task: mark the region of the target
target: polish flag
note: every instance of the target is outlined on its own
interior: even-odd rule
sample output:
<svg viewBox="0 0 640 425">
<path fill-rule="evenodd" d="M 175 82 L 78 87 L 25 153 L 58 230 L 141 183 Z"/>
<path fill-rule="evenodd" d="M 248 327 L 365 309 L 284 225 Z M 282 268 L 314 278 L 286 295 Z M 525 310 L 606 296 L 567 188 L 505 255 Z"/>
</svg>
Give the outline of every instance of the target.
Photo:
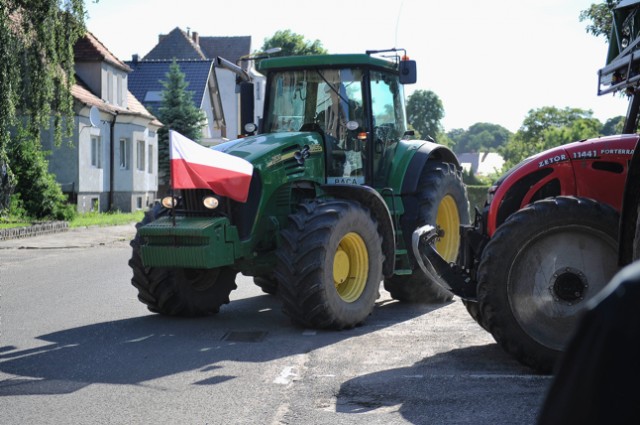
<svg viewBox="0 0 640 425">
<path fill-rule="evenodd" d="M 219 195 L 228 197 L 240 202 L 246 202 L 253 171 L 253 165 L 244 159 L 202 146 L 175 131 L 169 130 L 171 183 L 174 189 L 210 189 Z"/>
</svg>

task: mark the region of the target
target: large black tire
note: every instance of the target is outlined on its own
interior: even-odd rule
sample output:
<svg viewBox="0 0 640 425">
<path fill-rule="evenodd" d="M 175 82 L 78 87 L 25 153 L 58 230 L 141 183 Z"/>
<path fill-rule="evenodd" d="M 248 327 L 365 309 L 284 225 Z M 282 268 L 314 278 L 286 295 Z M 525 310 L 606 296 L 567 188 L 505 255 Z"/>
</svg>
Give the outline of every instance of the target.
<svg viewBox="0 0 640 425">
<path fill-rule="evenodd" d="M 138 299 L 147 306 L 150 311 L 166 315 L 192 317 L 209 315 L 218 313 L 221 305 L 229 303 L 229 293 L 236 288 L 235 279 L 237 272 L 228 267 L 224 267 L 212 269 L 198 269 L 145 267 L 142 262 L 140 251 L 141 236 L 137 232 L 135 238 L 131 241 L 132 255 L 129 264 L 133 271 L 132 283 L 138 290 Z M 155 220 L 166 213 L 165 209 L 157 205 L 146 213 L 144 219 L 135 226 L 140 227 Z"/>
<path fill-rule="evenodd" d="M 381 249 L 382 239 L 378 231 L 376 222 L 366 209 L 355 202 L 344 200 L 315 200 L 302 203 L 297 212 L 289 216 L 289 226 L 281 233 L 282 245 L 277 254 L 278 261 L 275 273 L 278 283 L 278 293 L 283 302 L 283 309 L 293 322 L 305 327 L 342 329 L 353 327 L 363 322 L 371 313 L 379 294 L 384 256 Z"/>
<path fill-rule="evenodd" d="M 462 180 L 462 174 L 453 164 L 442 162 L 432 162 L 427 165 L 419 180 L 417 193 L 418 221 L 411 223 L 409 227 L 412 231 L 426 224 L 434 225 L 444 233 L 436 242 L 436 250 L 449 262 L 456 262 L 459 254 L 460 238 L 460 224 L 469 224 L 469 208 L 465 186 Z M 418 265 L 413 256 L 413 250 L 409 249 L 412 260 L 413 273 L 409 275 L 395 275 L 384 280 L 384 286 L 394 299 L 405 302 L 436 303 L 448 302 L 453 298 L 453 294 L 428 278 Z"/>
<path fill-rule="evenodd" d="M 272 276 L 256 276 L 252 279 L 256 285 L 261 288 L 264 293 L 272 295 L 277 295 L 277 280 Z"/>
<path fill-rule="evenodd" d="M 618 269 L 617 256 L 618 214 L 613 208 L 590 199 L 570 197 L 557 197 L 539 201 L 511 215 L 497 230 L 483 252 L 478 271 L 478 306 L 481 312 L 481 323 L 504 349 L 522 363 L 541 373 L 551 373 L 558 357 L 565 347 L 587 302 L 605 286 Z"/>
</svg>

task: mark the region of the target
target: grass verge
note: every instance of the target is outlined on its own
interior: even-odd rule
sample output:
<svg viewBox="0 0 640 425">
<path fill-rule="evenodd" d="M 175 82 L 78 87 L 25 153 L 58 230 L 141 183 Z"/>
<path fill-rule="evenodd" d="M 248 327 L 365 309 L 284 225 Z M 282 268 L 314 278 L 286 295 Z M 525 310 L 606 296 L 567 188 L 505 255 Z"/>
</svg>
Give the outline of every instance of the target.
<svg viewBox="0 0 640 425">
<path fill-rule="evenodd" d="M 144 216 L 144 211 L 138 211 L 131 213 L 98 213 L 94 212 L 79 214 L 72 220 L 69 223 L 69 228 L 93 226 L 108 226 L 125 224 L 138 222 L 141 221 Z"/>
</svg>

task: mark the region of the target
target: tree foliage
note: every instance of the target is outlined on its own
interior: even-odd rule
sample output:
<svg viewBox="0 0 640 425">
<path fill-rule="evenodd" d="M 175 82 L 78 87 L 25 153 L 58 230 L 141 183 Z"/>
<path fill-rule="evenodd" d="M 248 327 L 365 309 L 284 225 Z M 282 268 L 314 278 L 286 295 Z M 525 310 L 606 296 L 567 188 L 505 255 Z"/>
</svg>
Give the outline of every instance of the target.
<svg viewBox="0 0 640 425">
<path fill-rule="evenodd" d="M 604 124 L 601 130 L 601 135 L 606 136 L 620 134 L 622 134 L 625 121 L 625 116 L 616 116 L 618 117 L 609 118 Z"/>
<path fill-rule="evenodd" d="M 620 0 L 607 0 L 603 3 L 591 4 L 589 8 L 580 12 L 579 18 L 581 22 L 585 21 L 589 22 L 586 28 L 587 32 L 595 36 L 604 36 L 608 41 L 610 37 L 612 28 L 612 11 L 620 2 Z"/>
<path fill-rule="evenodd" d="M 443 131 L 441 121 L 444 116 L 444 108 L 441 100 L 434 92 L 427 90 L 417 90 L 408 97 L 406 108 L 407 120 L 410 126 L 417 132 L 416 136 L 423 139 L 431 137 L 437 140 Z"/>
<path fill-rule="evenodd" d="M 496 152 L 507 143 L 512 134 L 510 131 L 500 125 L 488 123 L 477 123 L 470 126 L 467 130 L 459 129 L 450 130 L 447 134 L 454 143 L 453 148 L 456 153 L 483 152 Z"/>
<path fill-rule="evenodd" d="M 73 99 L 69 90 L 74 83 L 74 56 L 73 47 L 78 38 L 84 34 L 84 2 L 80 0 L 0 0 L 0 101 L 0 192 L 0 212 L 7 208 L 10 195 L 16 185 L 25 184 L 30 175 L 29 164 L 37 168 L 45 161 L 44 154 L 41 149 L 27 149 L 33 157 L 17 170 L 12 164 L 13 157 L 8 153 L 13 134 L 22 134 L 14 140 L 40 141 L 40 132 L 53 126 L 54 139 L 58 143 L 65 137 L 70 135 L 73 129 Z M 20 194 L 25 205 L 31 205 L 27 198 L 32 197 L 37 200 L 51 191 L 61 191 L 54 182 L 41 194 L 33 190 L 24 191 Z M 28 211 L 40 217 L 42 212 Z M 61 199 L 57 192 L 53 197 L 57 200 Z"/>
<path fill-rule="evenodd" d="M 521 127 L 509 141 L 504 148 L 500 151 L 506 162 L 505 167 L 511 167 L 529 156 L 560 145 L 598 136 L 602 128 L 600 121 L 592 117 L 592 111 L 575 108 L 568 108 L 561 109 L 554 107 L 544 107 L 534 110 L 530 110 Z"/>
<path fill-rule="evenodd" d="M 262 52 L 273 48 L 281 48 L 279 55 L 283 56 L 298 55 L 307 55 L 324 54 L 328 53 L 319 40 L 309 41 L 304 39 L 304 36 L 295 33 L 288 29 L 286 30 L 279 30 L 270 38 L 266 38 L 261 48 Z"/>
<path fill-rule="evenodd" d="M 205 119 L 204 113 L 193 103 L 193 92 L 188 90 L 189 83 L 185 80 L 185 75 L 174 59 L 165 78 L 162 82 L 164 88 L 162 94 L 162 105 L 159 109 L 157 117 L 165 125 L 158 130 L 158 166 L 160 185 L 168 185 L 170 156 L 169 145 L 169 130 L 173 130 L 196 142 L 200 142 L 202 129 Z"/>
<path fill-rule="evenodd" d="M 14 173 L 18 176 L 15 189 L 14 201 L 20 202 L 28 216 L 40 219 L 49 218 L 60 220 L 71 220 L 75 214 L 75 206 L 68 204 L 66 196 L 62 192 L 56 181 L 55 176 L 48 171 L 48 162 L 43 154 L 40 140 L 24 128 L 12 135 L 8 149 L 9 155 Z"/>
</svg>

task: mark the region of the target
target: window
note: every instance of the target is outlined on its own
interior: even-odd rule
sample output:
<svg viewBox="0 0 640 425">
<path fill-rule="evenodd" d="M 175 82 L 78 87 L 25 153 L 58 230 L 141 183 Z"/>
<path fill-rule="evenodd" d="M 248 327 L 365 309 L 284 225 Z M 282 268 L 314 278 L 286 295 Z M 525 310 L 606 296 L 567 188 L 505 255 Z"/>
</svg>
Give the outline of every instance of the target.
<svg viewBox="0 0 640 425">
<path fill-rule="evenodd" d="M 141 140 L 140 140 L 138 141 L 137 142 L 137 156 L 136 161 L 138 170 L 143 171 L 145 170 L 145 142 Z"/>
<path fill-rule="evenodd" d="M 122 75 L 118 75 L 117 78 L 117 94 L 116 92 L 117 98 L 117 105 L 119 106 L 123 106 L 123 80 Z"/>
<path fill-rule="evenodd" d="M 91 136 L 91 165 L 96 168 L 101 168 L 102 166 L 101 155 L 102 157 L 101 140 L 101 136 Z"/>
<path fill-rule="evenodd" d="M 398 81 L 398 77 L 383 72 L 373 71 L 371 75 L 371 83 L 370 88 L 372 100 L 373 136 L 373 143 L 375 147 L 373 156 L 374 170 L 374 187 L 383 186 L 388 172 L 391 168 L 393 155 L 398 142 L 404 135 L 407 129 L 405 115 L 403 87 Z"/>
<path fill-rule="evenodd" d="M 120 169 L 129 169 L 129 144 L 127 139 L 121 137 L 119 144 L 119 165 Z"/>
<path fill-rule="evenodd" d="M 106 82 L 107 80 L 107 84 L 106 95 L 102 98 L 108 103 L 112 103 L 113 99 L 113 78 L 112 73 L 111 71 L 107 71 Z"/>
<path fill-rule="evenodd" d="M 148 173 L 153 173 L 153 152 L 152 147 L 150 144 L 148 147 Z"/>
</svg>

